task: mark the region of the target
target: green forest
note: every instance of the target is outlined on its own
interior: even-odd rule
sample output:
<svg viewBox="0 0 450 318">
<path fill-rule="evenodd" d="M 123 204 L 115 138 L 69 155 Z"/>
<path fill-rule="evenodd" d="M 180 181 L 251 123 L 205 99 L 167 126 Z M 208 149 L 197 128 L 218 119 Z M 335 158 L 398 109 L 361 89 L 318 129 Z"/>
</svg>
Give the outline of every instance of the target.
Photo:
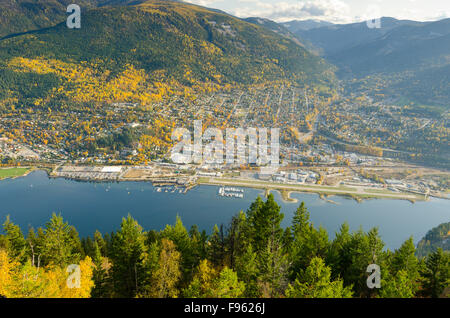
<svg viewBox="0 0 450 318">
<path fill-rule="evenodd" d="M 430 230 L 425 236 L 418 244 L 416 254 L 419 256 L 424 256 L 430 253 L 435 251 L 439 248 L 442 248 L 444 250 L 450 250 L 450 222 L 440 224 L 440 225 Z"/>
<path fill-rule="evenodd" d="M 125 83 L 119 75 L 131 65 L 140 72 L 140 76 L 133 76 L 129 79 L 136 85 L 146 83 L 150 85 L 164 83 L 170 86 L 171 90 L 180 90 L 179 86 L 186 87 L 203 86 L 248 85 L 277 81 L 281 78 L 296 83 L 320 87 L 325 95 L 333 91 L 337 83 L 332 66 L 294 42 L 263 28 L 222 13 L 183 3 L 153 0 L 137 5 L 94 8 L 83 11 L 83 27 L 78 30 L 69 30 L 63 22 L 48 28 L 16 34 L 11 34 L 0 41 L 0 99 L 10 99 L 16 106 L 35 105 L 41 98 L 47 104 L 55 107 L 63 102 L 81 102 L 73 95 L 85 95 L 85 102 L 108 102 L 107 94 L 115 94 L 113 101 L 138 100 L 137 94 L 127 97 L 117 95 L 113 91 Z M 102 83 L 115 79 L 119 79 L 109 87 L 94 87 L 97 79 Z M 16 58 L 25 58 L 17 63 L 22 66 L 30 61 L 29 68 L 15 67 Z M 82 72 L 67 82 L 67 77 L 78 69 Z M 81 88 L 72 82 L 75 77 L 84 83 Z M 103 96 L 87 97 L 92 89 Z M 24 26 L 28 25 L 26 17 L 19 15 L 17 20 L 24 20 Z M 0 11 L 0 22 L 8 18 Z M 46 68 L 47 62 L 57 67 Z M 65 16 L 65 9 L 60 11 Z"/>
<path fill-rule="evenodd" d="M 450 254 L 439 248 L 424 257 L 418 258 L 412 237 L 394 251 L 386 250 L 376 227 L 366 232 L 362 230 L 350 232 L 348 224 L 343 224 L 332 241 L 326 230 L 311 223 L 307 207 L 302 202 L 294 214 L 290 227 L 284 228 L 280 225 L 285 216 L 271 194 L 265 200 L 258 197 L 245 212 L 241 211 L 225 226 L 215 226 L 210 235 L 194 226 L 188 230 L 178 217 L 174 225 L 168 225 L 161 231 L 151 230 L 145 231 L 131 215 L 123 219 L 118 231 L 103 235 L 97 231 L 93 236 L 80 239 L 77 230 L 55 213 L 44 228 L 32 229 L 24 236 L 20 228 L 8 216 L 3 225 L 3 233 L 0 237 L 0 295 L 7 297 L 80 297 L 108 298 L 112 297 L 129 298 L 238 298 L 245 297 L 260 298 L 335 298 L 366 297 L 375 298 L 448 297 L 450 281 Z M 370 273 L 366 272 L 369 264 L 379 264 L 381 272 L 381 288 L 369 289 L 366 282 Z M 79 264 L 81 275 L 79 288 L 69 289 L 66 282 L 69 274 L 65 269 L 71 264 Z"/>
</svg>

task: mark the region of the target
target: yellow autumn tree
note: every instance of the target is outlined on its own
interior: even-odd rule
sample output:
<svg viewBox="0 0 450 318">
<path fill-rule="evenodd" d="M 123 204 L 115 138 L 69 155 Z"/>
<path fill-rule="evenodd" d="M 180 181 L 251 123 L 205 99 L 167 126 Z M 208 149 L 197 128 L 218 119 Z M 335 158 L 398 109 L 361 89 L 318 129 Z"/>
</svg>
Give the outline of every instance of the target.
<svg viewBox="0 0 450 318">
<path fill-rule="evenodd" d="M 38 268 L 32 265 L 28 262 L 22 266 L 13 260 L 11 260 L 5 250 L 0 250 L 0 295 L 10 298 L 89 298 L 94 284 L 92 277 L 93 275 L 93 263 L 89 256 L 79 263 L 80 275 L 80 283 L 79 288 L 68 284 L 69 274 L 65 268 L 55 266 L 44 268 Z"/>
<path fill-rule="evenodd" d="M 174 243 L 170 240 L 162 239 L 161 243 L 162 247 L 159 258 L 158 264 L 158 268 L 155 273 L 154 290 L 154 297 L 161 298 L 176 298 L 178 295 L 178 290 L 176 286 L 181 276 L 180 266 L 180 262 L 181 254 L 177 251 Z"/>
<path fill-rule="evenodd" d="M 13 280 L 13 276 L 15 275 L 15 271 L 17 267 L 17 263 L 11 260 L 10 259 L 6 251 L 2 249 L 0 252 L 0 295 L 7 297 L 11 296 L 10 295 L 10 290 Z"/>
</svg>

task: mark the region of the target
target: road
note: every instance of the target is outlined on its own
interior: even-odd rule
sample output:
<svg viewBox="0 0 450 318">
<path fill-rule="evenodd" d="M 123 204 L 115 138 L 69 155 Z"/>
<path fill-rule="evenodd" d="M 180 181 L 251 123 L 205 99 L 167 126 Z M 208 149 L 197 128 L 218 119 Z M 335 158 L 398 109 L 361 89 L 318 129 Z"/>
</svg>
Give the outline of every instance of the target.
<svg viewBox="0 0 450 318">
<path fill-rule="evenodd" d="M 419 198 L 417 196 L 406 194 L 394 194 L 396 193 L 389 194 L 368 192 L 361 188 L 354 188 L 355 191 L 343 190 L 338 188 L 334 189 L 330 189 L 330 187 L 314 186 L 289 185 L 283 184 L 276 184 L 268 182 L 256 181 L 238 180 L 227 180 L 222 179 L 210 178 L 206 184 L 221 185 L 228 185 L 245 187 L 250 188 L 269 188 L 277 190 L 286 190 L 296 192 L 314 192 L 319 193 L 340 194 L 345 195 L 368 196 L 384 198 L 388 198 L 405 199 L 416 200 Z"/>
</svg>

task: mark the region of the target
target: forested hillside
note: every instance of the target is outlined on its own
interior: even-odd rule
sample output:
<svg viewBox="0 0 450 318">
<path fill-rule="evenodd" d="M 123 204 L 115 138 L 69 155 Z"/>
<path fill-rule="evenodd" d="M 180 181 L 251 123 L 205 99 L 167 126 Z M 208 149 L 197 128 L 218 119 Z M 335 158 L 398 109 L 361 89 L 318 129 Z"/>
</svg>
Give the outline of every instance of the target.
<svg viewBox="0 0 450 318">
<path fill-rule="evenodd" d="M 226 14 L 200 7 L 177 2 L 153 0 L 142 4 L 126 6 L 106 6 L 82 11 L 82 29 L 68 29 L 64 22 L 52 27 L 5 39 L 0 41 L 0 98 L 4 104 L 52 105 L 63 101 L 82 102 L 102 102 L 121 101 L 147 103 L 152 99 L 151 92 L 165 94 L 172 90 L 183 90 L 183 87 L 212 89 L 226 85 L 247 85 L 282 80 L 322 87 L 324 91 L 331 90 L 335 83 L 332 67 L 294 42 L 262 27 L 251 24 Z M 155 83 L 166 84 L 163 89 Z"/>
<path fill-rule="evenodd" d="M 430 230 L 425 236 L 418 244 L 416 254 L 422 257 L 434 252 L 439 248 L 441 248 L 445 251 L 450 251 L 450 222 L 444 223 Z"/>
<path fill-rule="evenodd" d="M 236 215 L 226 227 L 216 225 L 210 235 L 194 226 L 188 231 L 178 217 L 174 225 L 168 225 L 161 231 L 150 230 L 146 231 L 130 216 L 123 219 L 119 229 L 114 233 L 102 235 L 98 231 L 91 237 L 79 239 L 76 229 L 64 222 L 61 216 L 54 215 L 44 228 L 30 229 L 26 238 L 22 233 L 21 229 L 8 218 L 3 226 L 4 235 L 0 236 L 0 295 L 8 297 L 220 297 L 294 297 L 317 298 L 366 297 L 439 297 L 450 282 L 450 254 L 439 249 L 421 260 L 416 257 L 412 238 L 408 240 L 396 251 L 384 250 L 384 245 L 376 229 L 351 233 L 347 224 L 343 225 L 332 241 L 324 228 L 314 226 L 309 219 L 309 213 L 303 202 L 295 213 L 290 227 L 283 229 L 280 224 L 284 216 L 271 194 L 266 202 L 258 197 L 247 210 Z M 374 263 L 381 267 L 381 289 L 367 289 L 367 266 Z M 65 270 L 69 264 L 80 264 L 81 282 L 80 288 L 69 289 L 66 284 L 67 274 Z"/>
<path fill-rule="evenodd" d="M 53 26 L 65 20 L 67 16 L 66 11 L 67 6 L 74 2 L 70 0 L 0 0 L 0 38 L 13 34 L 25 32 Z M 96 6 L 97 1 L 93 0 L 81 0 L 75 2 L 84 9 Z"/>
</svg>

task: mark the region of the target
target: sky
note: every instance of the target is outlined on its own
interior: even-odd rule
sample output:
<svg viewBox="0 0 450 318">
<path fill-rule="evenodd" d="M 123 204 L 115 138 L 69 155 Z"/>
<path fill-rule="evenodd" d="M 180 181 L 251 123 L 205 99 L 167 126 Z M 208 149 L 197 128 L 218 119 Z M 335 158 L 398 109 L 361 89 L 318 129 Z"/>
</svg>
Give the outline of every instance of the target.
<svg viewBox="0 0 450 318">
<path fill-rule="evenodd" d="M 187 2 L 213 8 L 219 9 L 231 14 L 242 18 L 249 17 L 258 17 L 267 18 L 277 22 L 285 22 L 293 20 L 306 20 L 311 19 L 322 20 L 337 23 L 349 23 L 356 22 L 383 17 L 392 17 L 400 19 L 407 19 L 419 21 L 432 21 L 446 18 L 450 18 L 450 0 L 184 0 Z"/>
</svg>

